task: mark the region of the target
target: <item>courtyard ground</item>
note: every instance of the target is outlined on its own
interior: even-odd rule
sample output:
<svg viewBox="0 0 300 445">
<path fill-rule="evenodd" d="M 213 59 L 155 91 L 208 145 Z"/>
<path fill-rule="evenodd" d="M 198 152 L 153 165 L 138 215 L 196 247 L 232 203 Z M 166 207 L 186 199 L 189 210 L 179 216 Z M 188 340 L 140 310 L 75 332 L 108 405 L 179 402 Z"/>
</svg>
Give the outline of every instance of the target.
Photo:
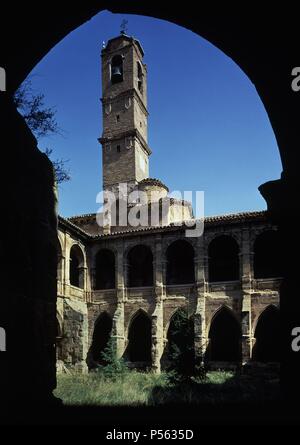
<svg viewBox="0 0 300 445">
<path fill-rule="evenodd" d="M 270 378 L 244 375 L 236 376 L 232 372 L 218 371 L 208 372 L 204 380 L 193 379 L 189 382 L 173 383 L 166 372 L 159 375 L 144 372 L 128 371 L 123 375 L 116 378 L 108 378 L 99 373 L 91 373 L 86 375 L 74 374 L 59 374 L 57 378 L 57 388 L 53 394 L 62 399 L 65 405 L 126 406 L 155 406 L 173 403 L 198 404 L 207 403 L 211 404 L 228 403 L 259 403 L 279 401 L 279 378 Z"/>
</svg>

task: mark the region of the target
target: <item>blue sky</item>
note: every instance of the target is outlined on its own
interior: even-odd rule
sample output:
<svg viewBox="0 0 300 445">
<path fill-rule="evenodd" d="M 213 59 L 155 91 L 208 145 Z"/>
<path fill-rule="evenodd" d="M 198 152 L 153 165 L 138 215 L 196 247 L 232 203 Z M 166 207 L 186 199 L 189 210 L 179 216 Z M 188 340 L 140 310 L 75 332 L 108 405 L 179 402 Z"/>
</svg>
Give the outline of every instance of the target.
<svg viewBox="0 0 300 445">
<path fill-rule="evenodd" d="M 30 76 L 34 91 L 44 93 L 46 104 L 57 109 L 56 119 L 63 131 L 63 135 L 55 135 L 39 140 L 40 149 L 53 148 L 53 157 L 68 159 L 72 180 L 60 186 L 59 195 L 59 211 L 61 215 L 68 216 L 96 212 L 99 206 L 96 202 L 96 196 L 102 186 L 101 147 L 96 139 L 102 134 L 100 54 L 102 43 L 119 34 L 121 20 L 128 19 L 128 34 L 140 40 L 145 52 L 144 62 L 148 65 L 148 107 L 150 115 L 148 123 L 149 143 L 153 153 L 150 158 L 150 176 L 161 179 L 171 190 L 205 191 L 205 215 L 212 215 L 265 209 L 265 203 L 257 189 L 260 184 L 280 176 L 281 164 L 274 134 L 261 101 L 254 87 L 246 76 L 234 62 L 211 44 L 190 31 L 168 22 L 146 17 L 113 14 L 104 11 L 70 34 L 62 41 L 35 67 Z"/>
</svg>

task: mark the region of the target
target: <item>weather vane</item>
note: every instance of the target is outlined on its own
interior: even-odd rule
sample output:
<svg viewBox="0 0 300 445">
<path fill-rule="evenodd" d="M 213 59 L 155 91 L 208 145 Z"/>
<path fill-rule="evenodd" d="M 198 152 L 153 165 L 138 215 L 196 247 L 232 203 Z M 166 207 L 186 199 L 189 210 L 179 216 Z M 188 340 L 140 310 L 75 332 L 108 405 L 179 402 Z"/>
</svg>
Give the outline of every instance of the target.
<svg viewBox="0 0 300 445">
<path fill-rule="evenodd" d="M 127 34 L 128 28 L 127 29 L 128 21 L 129 20 L 123 19 L 120 26 L 121 32 L 121 34 Z"/>
</svg>

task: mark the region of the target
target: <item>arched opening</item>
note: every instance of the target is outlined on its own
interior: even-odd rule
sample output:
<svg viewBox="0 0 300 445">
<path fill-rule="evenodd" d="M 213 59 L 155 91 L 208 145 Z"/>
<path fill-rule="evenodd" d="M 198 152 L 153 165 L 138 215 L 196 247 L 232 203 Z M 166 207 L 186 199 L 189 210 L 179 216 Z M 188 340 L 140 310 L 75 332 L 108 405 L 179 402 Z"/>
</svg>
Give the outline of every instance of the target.
<svg viewBox="0 0 300 445">
<path fill-rule="evenodd" d="M 188 317 L 187 313 L 184 309 L 180 308 L 173 315 L 170 322 L 167 335 L 168 344 L 167 347 L 167 360 L 169 365 L 169 369 L 174 369 L 181 375 L 193 375 L 195 362 L 194 343 L 194 326 L 193 319 Z"/>
<path fill-rule="evenodd" d="M 137 75 L 138 89 L 142 94 L 143 92 L 143 73 L 142 68 L 140 62 L 137 62 Z"/>
<path fill-rule="evenodd" d="M 142 245 L 137 245 L 132 248 L 129 252 L 127 257 L 128 267 L 128 287 L 144 287 L 153 286 L 153 257 L 151 249 L 149 247 Z"/>
<path fill-rule="evenodd" d="M 260 362 L 280 362 L 280 332 L 279 309 L 272 304 L 265 309 L 259 317 L 256 327 L 254 336 L 256 340 L 252 352 L 252 360 Z"/>
<path fill-rule="evenodd" d="M 254 278 L 260 279 L 263 278 L 275 278 L 283 276 L 280 270 L 280 249 L 278 232 L 274 230 L 268 230 L 258 235 L 255 241 L 254 246 Z"/>
<path fill-rule="evenodd" d="M 111 80 L 112 84 L 115 84 L 123 81 L 123 60 L 121 55 L 114 55 L 111 62 Z"/>
<path fill-rule="evenodd" d="M 195 282 L 194 257 L 194 249 L 192 245 L 188 242 L 184 240 L 177 240 L 170 245 L 167 250 L 166 257 L 167 255 L 167 278 L 166 276 L 167 285 L 188 284 Z"/>
<path fill-rule="evenodd" d="M 206 355 L 206 359 L 209 361 L 226 362 L 239 362 L 241 359 L 241 329 L 240 325 L 233 314 L 232 311 L 225 307 L 223 307 L 215 314 L 212 320 L 209 332 L 209 344 Z"/>
<path fill-rule="evenodd" d="M 97 253 L 96 258 L 95 283 L 95 289 L 115 289 L 115 256 L 113 252 L 108 249 L 102 249 Z"/>
<path fill-rule="evenodd" d="M 102 356 L 103 351 L 105 350 L 108 344 L 110 337 L 112 329 L 112 319 L 107 312 L 103 312 L 96 321 L 93 334 L 93 338 L 91 348 L 91 354 L 93 362 L 92 366 L 93 368 L 96 364 L 101 365 L 105 365 L 105 360 Z"/>
<path fill-rule="evenodd" d="M 151 320 L 144 311 L 140 310 L 135 314 L 130 324 L 128 335 L 128 358 L 130 362 L 135 363 L 139 366 L 149 366 L 151 363 L 151 347 L 152 343 L 151 334 L 152 327 L 151 326 Z"/>
<path fill-rule="evenodd" d="M 209 282 L 230 281 L 234 281 L 239 279 L 239 248 L 237 243 L 233 237 L 225 235 L 221 235 L 211 241 L 208 248 L 209 264 Z"/>
<path fill-rule="evenodd" d="M 70 251 L 70 284 L 73 286 L 84 289 L 84 259 L 82 251 L 78 245 L 73 245 Z"/>
</svg>

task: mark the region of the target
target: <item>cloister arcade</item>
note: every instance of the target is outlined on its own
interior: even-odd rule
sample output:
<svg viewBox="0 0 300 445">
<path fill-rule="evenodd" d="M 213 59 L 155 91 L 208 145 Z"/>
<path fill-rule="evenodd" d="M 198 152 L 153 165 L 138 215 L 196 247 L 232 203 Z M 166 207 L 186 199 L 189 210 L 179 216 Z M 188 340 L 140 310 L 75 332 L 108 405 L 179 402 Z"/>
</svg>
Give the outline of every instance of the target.
<svg viewBox="0 0 300 445">
<path fill-rule="evenodd" d="M 245 363 L 251 361 L 265 362 L 278 361 L 278 355 L 271 343 L 278 341 L 279 286 L 281 281 L 277 255 L 277 229 L 254 216 L 250 228 L 240 223 L 230 227 L 209 227 L 202 238 L 185 238 L 183 230 L 159 232 L 141 235 L 138 231 L 121 237 L 107 236 L 91 241 L 73 234 L 63 226 L 60 232 L 61 250 L 58 265 L 58 286 L 59 292 L 58 311 L 62 320 L 61 324 L 60 355 L 68 363 L 80 362 L 79 370 L 91 369 L 103 362 L 102 356 L 111 335 L 117 338 L 118 352 L 131 366 L 164 369 L 171 365 L 171 350 L 176 344 L 188 343 L 192 337 L 193 348 L 185 352 L 191 362 L 198 357 L 204 362 L 224 365 Z M 182 338 L 174 336 L 174 325 L 178 310 L 185 311 L 189 320 Z M 72 339 L 82 344 L 78 351 L 71 347 Z M 87 334 L 83 332 L 82 323 L 87 324 Z M 67 352 L 64 358 L 64 344 Z"/>
</svg>

